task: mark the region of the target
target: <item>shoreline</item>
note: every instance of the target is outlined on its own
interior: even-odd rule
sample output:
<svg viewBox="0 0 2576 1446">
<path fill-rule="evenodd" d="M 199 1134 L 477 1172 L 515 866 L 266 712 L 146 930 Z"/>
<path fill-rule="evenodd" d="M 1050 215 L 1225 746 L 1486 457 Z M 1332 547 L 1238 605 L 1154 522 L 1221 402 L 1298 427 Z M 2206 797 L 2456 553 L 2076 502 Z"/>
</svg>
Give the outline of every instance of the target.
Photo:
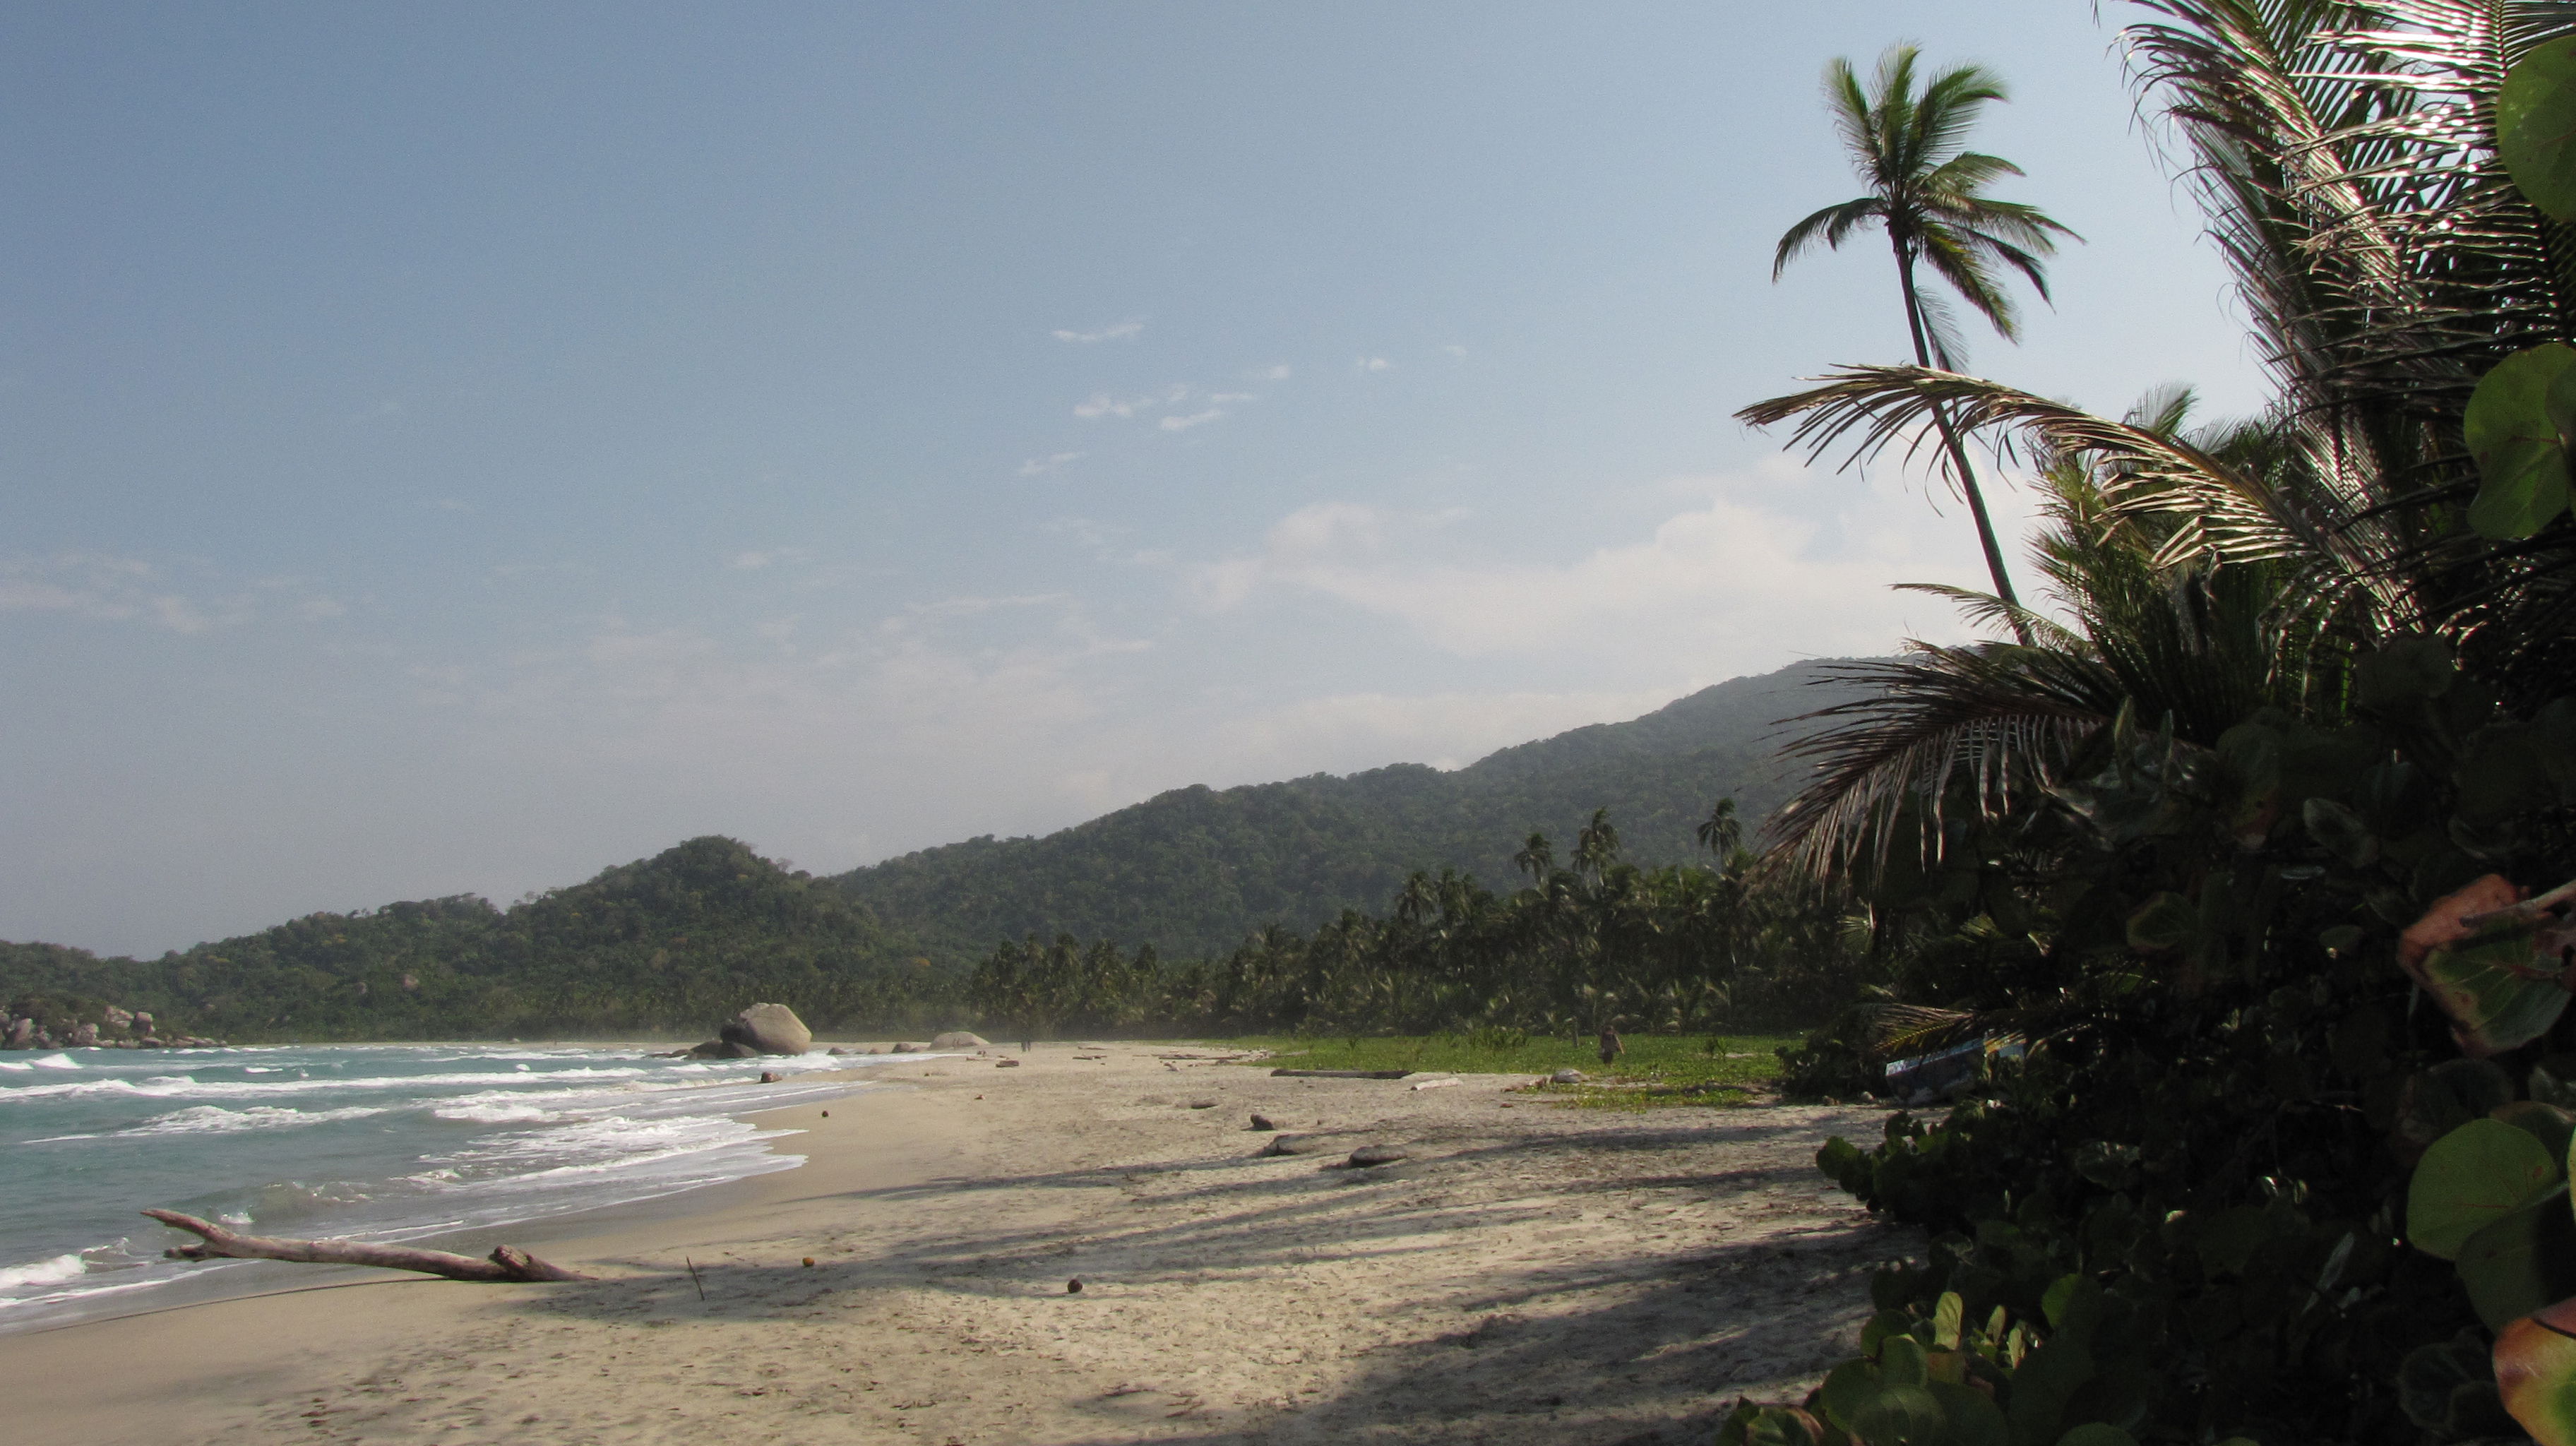
<svg viewBox="0 0 2576 1446">
<path fill-rule="evenodd" d="M 1013 1071 L 967 1055 L 852 1069 L 878 1089 L 736 1118 L 804 1133 L 771 1146 L 806 1164 L 655 1199 L 483 1233 L 606 1278 L 581 1285 L 481 1286 L 376 1274 L 0 1336 L 14 1438 L 35 1443 L 476 1440 L 674 1441 L 714 1430 L 751 1440 L 803 1440 L 818 1424 L 876 1439 L 963 1443 L 1179 1441 L 1697 1441 L 1733 1394 L 1788 1395 L 1847 1350 L 1866 1311 L 1866 1270 L 1913 1247 L 1911 1234 L 1873 1222 L 1813 1169 L 1826 1133 L 1868 1133 L 1876 1111 L 1787 1105 L 1617 1114 L 1515 1096 L 1528 1076 L 1471 1076 L 1427 1092 L 1393 1081 L 1277 1079 L 1183 1044 L 1045 1045 Z M 1262 1159 L 1254 1109 L 1321 1140 L 1323 1153 Z M 1393 1144 L 1411 1158 L 1371 1171 L 1332 1167 L 1359 1143 Z"/>
<path fill-rule="evenodd" d="M 794 1170 L 797 1151 L 750 1120 L 762 1093 L 820 1106 L 878 1087 L 874 1079 L 894 1057 L 866 1055 L 827 1060 L 819 1052 L 773 1063 L 784 1075 L 775 1085 L 752 1084 L 760 1061 L 723 1061 L 735 1078 L 646 1080 L 648 1092 L 631 1098 L 603 1091 L 591 1099 L 548 1104 L 572 1113 L 540 1117 L 542 1123 L 578 1122 L 592 1116 L 626 1117 L 649 1132 L 656 1121 L 697 1119 L 739 1127 L 748 1138 L 706 1142 L 698 1153 L 670 1154 L 646 1139 L 635 1157 L 598 1160 L 605 1172 L 569 1192 L 526 1194 L 511 1187 L 550 1172 L 502 1180 L 491 1191 L 462 1194 L 446 1205 L 424 1197 L 412 1220 L 315 1222 L 316 1228 L 254 1228 L 254 1233 L 335 1235 L 483 1254 L 499 1243 L 579 1237 L 614 1228 L 623 1220 L 697 1211 L 699 1196 L 760 1175 Z M 94 1272 L 67 1283 L 61 1299 L 30 1298 L 0 1306 L 0 1338 L 366 1277 L 367 1269 L 244 1261 L 172 1268 L 155 1260 L 155 1270 Z M 493 1085 L 513 1089 L 534 1084 L 539 1096 L 559 1095 L 599 1070 L 636 1072 L 620 1061 L 646 1065 L 659 1042 L 585 1039 L 506 1043 L 439 1041 L 397 1043 L 394 1050 L 488 1052 L 516 1048 L 593 1056 L 564 1076 L 491 1074 Z M 163 1179 L 160 1188 L 117 1200 L 122 1219 L 97 1219 L 85 1245 L 55 1244 L 84 1256 L 103 1251 L 158 1254 L 161 1244 L 182 1239 L 131 1213 L 146 1204 L 172 1204 L 171 1180 Z M 386 1045 L 361 1043 L 276 1046 L 305 1064 L 338 1050 L 381 1051 Z M 219 1093 L 227 1082 L 219 1080 L 196 1111 L 222 1114 L 241 1105 Z M 57 1084 L 76 1083 L 101 1070 L 101 1060 L 66 1065 Z M 430 1096 L 397 1105 L 468 1121 L 487 1117 L 445 1115 L 441 1098 Z M 352 1181 L 364 1201 L 382 1180 L 363 1173 Z M 258 1047 L 227 1051 L 220 1062 L 238 1068 Z M 400 1091 L 398 1074 L 387 1092 L 363 1091 L 355 1097 L 368 1104 Z M 528 1122 L 514 1113 L 497 1118 L 505 1126 Z M 74 1134 L 69 1139 L 117 1138 L 112 1128 L 102 1135 Z M 708 1089 L 722 1092 L 700 1105 L 690 1103 Z M 670 1178 L 673 1164 L 699 1179 Z M 564 1172 L 577 1177 L 591 1169 L 585 1162 Z M 430 1168 L 437 1161 L 425 1155 L 416 1168 Z M 196 1205 L 197 1213 L 216 1215 L 212 1206 Z M 207 1137 L 178 1136 L 187 1144 Z"/>
</svg>

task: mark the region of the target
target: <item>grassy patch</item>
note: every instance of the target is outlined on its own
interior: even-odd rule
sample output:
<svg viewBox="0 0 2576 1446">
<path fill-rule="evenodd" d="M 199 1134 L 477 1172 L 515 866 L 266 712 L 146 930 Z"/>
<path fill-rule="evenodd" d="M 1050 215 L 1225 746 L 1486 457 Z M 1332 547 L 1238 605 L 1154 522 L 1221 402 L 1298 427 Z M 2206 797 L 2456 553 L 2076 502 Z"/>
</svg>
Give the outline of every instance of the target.
<svg viewBox="0 0 2576 1446">
<path fill-rule="evenodd" d="M 1563 1038 L 1436 1035 L 1369 1037 L 1250 1037 L 1223 1041 L 1227 1046 L 1273 1052 L 1257 1066 L 1324 1069 L 1399 1069 L 1447 1073 L 1496 1073 L 1544 1076 L 1568 1067 L 1584 1071 L 1594 1082 L 1581 1085 L 1544 1085 L 1537 1092 L 1586 1108 L 1644 1109 L 1667 1106 L 1722 1106 L 1746 1103 L 1768 1087 L 1780 1068 L 1775 1049 L 1798 1040 L 1799 1035 L 1627 1036 L 1624 1056 L 1605 1069 L 1591 1040 L 1576 1042 Z"/>
</svg>

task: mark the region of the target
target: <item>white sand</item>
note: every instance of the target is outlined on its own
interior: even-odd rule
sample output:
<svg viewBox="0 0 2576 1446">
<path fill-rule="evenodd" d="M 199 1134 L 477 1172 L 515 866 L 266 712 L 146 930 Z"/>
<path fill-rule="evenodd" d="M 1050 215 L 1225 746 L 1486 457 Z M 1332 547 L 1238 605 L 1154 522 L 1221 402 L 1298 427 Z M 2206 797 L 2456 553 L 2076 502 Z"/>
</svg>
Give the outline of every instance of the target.
<svg viewBox="0 0 2576 1446">
<path fill-rule="evenodd" d="M 1188 1046 L 1043 1047 L 1020 1069 L 964 1058 L 876 1068 L 865 1076 L 910 1087 L 754 1117 L 810 1132 L 778 1143 L 808 1165 L 693 1196 L 696 1213 L 626 1222 L 569 1239 L 499 1231 L 606 1279 L 582 1285 L 477 1286 L 396 1276 L 0 1338 L 0 1416 L 13 1443 L 513 1442 L 914 1442 L 960 1446 L 1136 1442 L 1698 1443 L 1735 1394 L 1793 1395 L 1854 1344 L 1871 1267 L 1914 1247 L 1911 1234 L 1874 1223 L 1812 1167 L 1827 1133 L 1875 1138 L 1875 1112 L 1811 1107 L 1583 1111 L 1507 1090 L 1528 1077 L 1465 1076 L 1460 1087 L 1415 1091 L 1402 1082 L 1273 1078 Z M 1258 1159 L 1251 1111 L 1328 1139 L 1328 1154 Z M 1407 1149 L 1406 1162 L 1368 1170 L 1338 1167 L 1349 1149 L 1374 1142 Z"/>
</svg>

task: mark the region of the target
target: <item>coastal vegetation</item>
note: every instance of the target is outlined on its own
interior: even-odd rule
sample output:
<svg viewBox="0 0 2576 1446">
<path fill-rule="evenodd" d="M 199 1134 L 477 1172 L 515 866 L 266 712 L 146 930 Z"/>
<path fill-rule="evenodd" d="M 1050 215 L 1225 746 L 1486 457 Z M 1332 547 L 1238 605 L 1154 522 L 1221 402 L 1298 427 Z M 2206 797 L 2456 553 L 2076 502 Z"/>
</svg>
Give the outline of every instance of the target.
<svg viewBox="0 0 2576 1446">
<path fill-rule="evenodd" d="M 1530 834 L 1514 858 L 1527 883 L 1506 896 L 1454 872 L 1412 875 L 1382 915 L 1349 911 L 1308 935 L 1266 927 L 1221 956 L 1166 964 L 1148 947 L 1129 953 L 1111 940 L 1031 939 L 994 950 L 969 977 L 967 998 L 976 1015 L 1012 1037 L 1035 1040 L 1063 1032 L 1288 1033 L 1314 1037 L 1495 1032 L 1587 1039 L 1607 1030 L 1699 1034 L 1809 1022 L 1862 987 L 1868 972 L 1867 933 L 1832 895 L 1783 886 L 1761 872 L 1740 837 L 1732 798 L 1718 801 L 1701 823 L 1710 854 L 1702 863 L 1643 868 L 1624 861 L 1617 827 L 1601 810 L 1579 831 L 1562 861 L 1546 835 Z"/>
<path fill-rule="evenodd" d="M 2570 880 L 2576 869 L 2576 747 L 2567 448 L 2576 438 L 2576 298 L 2564 263 L 2576 222 L 2576 16 L 2556 4 L 2151 2 L 2126 37 L 2145 103 L 2184 157 L 2280 390 L 2273 410 L 2242 422 L 2197 425 L 2181 389 L 2109 418 L 1936 365 L 1852 366 L 1741 414 L 1820 454 L 1940 453 L 1950 432 L 2022 464 L 2043 489 L 2042 600 L 1948 591 L 2002 640 L 1851 668 L 1872 689 L 1791 750 L 1818 770 L 1769 830 L 1773 863 L 1865 904 L 1887 968 L 1881 991 L 1787 1056 L 1789 1088 L 1857 1089 L 1892 1056 L 1965 1044 L 1984 1062 L 1938 1114 L 1893 1113 L 1879 1140 L 1829 1142 L 1818 1163 L 1871 1208 L 1931 1231 L 1930 1251 L 1875 1278 L 1861 1351 L 1804 1401 L 1739 1405 L 1723 1442 L 2024 1443 L 2576 1441 L 2576 1228 L 2564 1182 L 2576 1111 Z"/>
<path fill-rule="evenodd" d="M 1463 1034 L 1336 1037 L 1277 1035 L 1236 1037 L 1222 1041 L 1229 1047 L 1262 1053 L 1246 1067 L 1381 1070 L 1406 1070 L 1422 1074 L 1467 1073 L 1530 1075 L 1548 1082 L 1529 1087 L 1538 1098 L 1567 1100 L 1582 1106 L 1630 1109 L 1676 1106 L 1731 1107 L 1768 1099 L 1781 1071 L 1781 1052 L 1796 1043 L 1796 1036 L 1775 1034 L 1627 1035 L 1616 1060 L 1602 1062 L 1596 1040 L 1489 1029 Z M 1552 1077 L 1569 1070 L 1585 1078 L 1559 1082 Z"/>
</svg>

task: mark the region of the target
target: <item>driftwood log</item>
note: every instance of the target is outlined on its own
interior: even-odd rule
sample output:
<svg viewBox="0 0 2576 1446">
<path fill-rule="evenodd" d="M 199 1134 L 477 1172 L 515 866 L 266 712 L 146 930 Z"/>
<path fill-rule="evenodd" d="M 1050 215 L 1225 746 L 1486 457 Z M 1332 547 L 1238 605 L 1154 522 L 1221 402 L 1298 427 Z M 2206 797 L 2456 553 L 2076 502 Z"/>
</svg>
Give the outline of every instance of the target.
<svg viewBox="0 0 2576 1446">
<path fill-rule="evenodd" d="M 198 1235 L 203 1243 L 169 1248 L 164 1253 L 167 1258 L 188 1260 L 231 1258 L 370 1266 L 420 1272 L 462 1281 L 489 1282 L 585 1281 L 594 1278 L 549 1264 L 511 1246 L 501 1246 L 482 1259 L 445 1252 L 340 1239 L 304 1239 L 248 1236 L 199 1218 L 170 1210 L 148 1209 L 141 1213 L 163 1224 Z"/>
</svg>

